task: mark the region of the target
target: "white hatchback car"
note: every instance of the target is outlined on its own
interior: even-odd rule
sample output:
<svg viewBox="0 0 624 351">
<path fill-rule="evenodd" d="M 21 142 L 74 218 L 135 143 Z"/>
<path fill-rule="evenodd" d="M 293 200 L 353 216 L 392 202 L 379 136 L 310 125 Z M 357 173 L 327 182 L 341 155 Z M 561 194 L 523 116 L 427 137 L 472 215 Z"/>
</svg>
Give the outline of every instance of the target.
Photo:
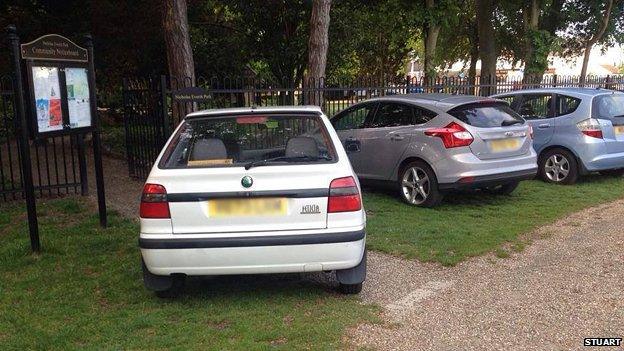
<svg viewBox="0 0 624 351">
<path fill-rule="evenodd" d="M 176 296 L 182 289 L 186 276 L 275 273 L 334 271 L 343 293 L 359 293 L 366 274 L 365 229 L 366 218 L 362 203 L 360 186 L 338 137 L 328 119 L 317 106 L 298 107 L 242 108 L 200 111 L 188 115 L 177 128 L 159 156 L 144 186 L 140 209 L 141 231 L 139 241 L 142 256 L 145 287 L 163 297 Z"/>
</svg>

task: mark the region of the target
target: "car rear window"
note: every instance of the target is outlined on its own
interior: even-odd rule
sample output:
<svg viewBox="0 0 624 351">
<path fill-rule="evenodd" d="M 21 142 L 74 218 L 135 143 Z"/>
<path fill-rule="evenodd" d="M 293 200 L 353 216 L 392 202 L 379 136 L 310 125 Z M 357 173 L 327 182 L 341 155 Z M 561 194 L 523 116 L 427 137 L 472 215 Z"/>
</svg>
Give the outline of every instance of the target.
<svg viewBox="0 0 624 351">
<path fill-rule="evenodd" d="M 614 125 L 620 125 L 624 124 L 624 94 L 612 94 L 610 95 L 604 95 L 598 96 L 594 98 L 593 106 L 594 116 L 595 118 L 606 119 L 611 120 Z"/>
<path fill-rule="evenodd" d="M 474 127 L 488 128 L 506 126 L 518 124 L 523 124 L 524 120 L 506 104 L 502 102 L 478 102 L 459 106 L 450 110 L 448 113 L 463 122 Z"/>
<path fill-rule="evenodd" d="M 274 165 L 335 162 L 336 158 L 335 151 L 323 122 L 319 115 L 293 115 L 283 114 L 277 115 L 243 115 L 186 119 L 169 144 L 158 166 L 163 169 L 242 166 L 260 162 L 264 165 Z"/>
</svg>

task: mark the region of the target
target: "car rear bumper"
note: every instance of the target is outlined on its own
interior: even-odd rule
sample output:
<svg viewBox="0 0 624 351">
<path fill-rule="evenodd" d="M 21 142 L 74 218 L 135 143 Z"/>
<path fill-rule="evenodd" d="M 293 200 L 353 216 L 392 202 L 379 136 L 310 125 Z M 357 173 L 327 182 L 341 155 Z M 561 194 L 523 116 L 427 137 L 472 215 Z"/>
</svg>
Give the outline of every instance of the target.
<svg viewBox="0 0 624 351">
<path fill-rule="evenodd" d="M 467 179 L 480 179 L 487 180 L 491 178 L 513 178 L 516 174 L 535 173 L 537 169 L 537 155 L 531 147 L 530 151 L 525 154 L 513 157 L 505 157 L 493 159 L 480 159 L 470 152 L 463 150 L 459 150 L 453 151 L 449 156 L 432 163 L 439 184 L 443 187 L 454 188 L 453 184 L 460 184 Z"/>
<path fill-rule="evenodd" d="M 624 168 L 624 153 L 616 153 L 608 154 L 604 153 L 606 154 L 592 155 L 594 157 L 582 157 L 581 161 L 586 171 L 599 171 L 604 170 Z"/>
<path fill-rule="evenodd" d="M 174 238 L 170 236 L 166 238 L 146 237 L 141 236 L 139 244 L 146 267 L 154 275 L 168 275 L 178 273 L 189 275 L 218 275 L 241 274 L 281 273 L 309 272 L 353 268 L 360 263 L 365 247 L 365 233 L 363 229 L 357 231 L 334 233 L 322 233 L 229 237 L 216 237 L 204 236 L 200 238 Z"/>
<path fill-rule="evenodd" d="M 533 179 L 537 173 L 537 168 L 532 168 L 532 169 L 487 175 L 476 176 L 463 178 L 456 182 L 450 183 L 439 184 L 439 189 L 442 190 L 467 189 L 482 188 L 484 187 L 500 185 L 512 182 Z"/>
</svg>

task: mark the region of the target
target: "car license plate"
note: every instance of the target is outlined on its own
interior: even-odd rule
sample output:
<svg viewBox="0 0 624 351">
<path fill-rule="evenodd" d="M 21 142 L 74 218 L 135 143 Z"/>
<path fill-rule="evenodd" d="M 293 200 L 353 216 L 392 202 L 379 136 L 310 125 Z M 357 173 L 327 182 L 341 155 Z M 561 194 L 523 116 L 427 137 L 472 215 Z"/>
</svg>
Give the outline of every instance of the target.
<svg viewBox="0 0 624 351">
<path fill-rule="evenodd" d="M 614 130 L 616 135 L 620 135 L 624 134 L 624 126 L 614 126 Z"/>
<path fill-rule="evenodd" d="M 509 138 L 505 139 L 502 139 L 492 140 L 489 142 L 491 150 L 494 152 L 500 152 L 512 150 L 519 148 L 520 144 L 520 140 L 517 138 Z"/>
<path fill-rule="evenodd" d="M 208 217 L 236 217 L 259 216 L 278 216 L 287 214 L 287 199 L 283 198 L 247 198 L 243 199 L 218 199 L 208 201 Z"/>
</svg>

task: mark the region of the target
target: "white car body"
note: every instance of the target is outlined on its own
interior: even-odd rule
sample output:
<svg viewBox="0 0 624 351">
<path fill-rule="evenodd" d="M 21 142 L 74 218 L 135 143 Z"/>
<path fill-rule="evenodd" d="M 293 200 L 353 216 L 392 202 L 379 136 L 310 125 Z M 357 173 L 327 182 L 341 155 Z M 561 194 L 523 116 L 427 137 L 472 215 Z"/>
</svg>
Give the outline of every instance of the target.
<svg viewBox="0 0 624 351">
<path fill-rule="evenodd" d="M 217 275 L 308 272 L 348 270 L 365 261 L 365 230 L 366 218 L 363 206 L 357 211 L 328 213 L 328 196 L 331 180 L 347 177 L 353 177 L 361 201 L 360 186 L 339 139 L 327 117 L 315 106 L 295 107 L 243 108 L 199 111 L 188 115 L 184 120 L 240 115 L 304 114 L 319 116 L 328 134 L 337 157 L 333 162 L 317 164 L 273 164 L 247 168 L 243 166 L 172 169 L 161 168 L 162 156 L 184 122 L 177 128 L 154 164 L 146 183 L 162 185 L 165 190 L 171 218 L 141 218 L 139 243 L 144 265 L 151 275 L 163 277 L 175 275 Z M 257 197 L 273 197 L 286 198 L 287 214 L 283 216 L 211 217 L 208 207 L 213 199 L 226 198 L 248 199 Z M 242 183 L 242 177 L 251 177 L 253 184 L 246 189 Z M 146 279 L 146 287 L 159 291 L 158 287 L 150 287 Z"/>
</svg>

